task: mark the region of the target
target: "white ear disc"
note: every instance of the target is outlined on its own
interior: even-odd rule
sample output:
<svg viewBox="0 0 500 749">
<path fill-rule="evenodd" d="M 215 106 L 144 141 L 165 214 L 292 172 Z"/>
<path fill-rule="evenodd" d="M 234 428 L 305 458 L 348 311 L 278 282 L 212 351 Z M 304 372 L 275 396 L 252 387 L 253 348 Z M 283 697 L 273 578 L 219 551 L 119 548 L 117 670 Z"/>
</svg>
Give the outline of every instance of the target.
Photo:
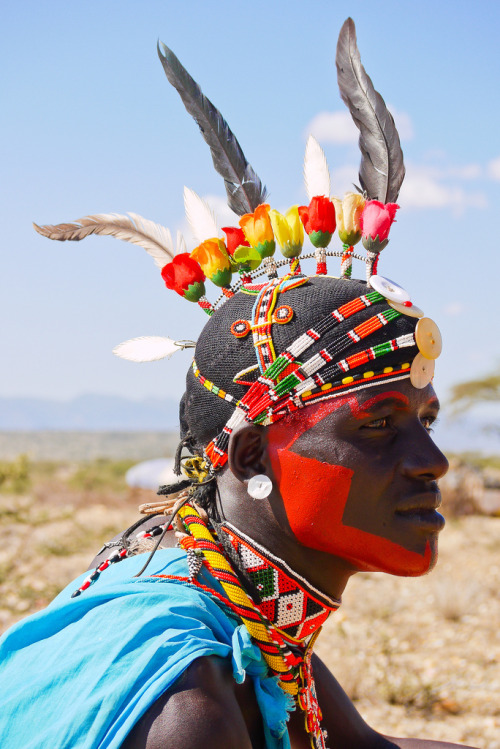
<svg viewBox="0 0 500 749">
<path fill-rule="evenodd" d="M 252 477 L 248 482 L 247 491 L 250 496 L 256 499 L 263 499 L 269 496 L 273 487 L 272 482 L 266 474 L 259 474 Z"/>
</svg>

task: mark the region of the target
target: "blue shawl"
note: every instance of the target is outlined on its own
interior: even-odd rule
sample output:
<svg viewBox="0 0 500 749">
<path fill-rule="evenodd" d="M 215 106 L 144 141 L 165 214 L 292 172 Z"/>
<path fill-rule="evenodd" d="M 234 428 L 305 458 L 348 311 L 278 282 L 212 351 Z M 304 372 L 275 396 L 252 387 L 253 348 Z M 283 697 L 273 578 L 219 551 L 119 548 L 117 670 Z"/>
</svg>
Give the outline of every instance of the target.
<svg viewBox="0 0 500 749">
<path fill-rule="evenodd" d="M 82 584 L 85 574 L 65 588 L 47 608 L 18 623 L 0 639 L 0 733 L 2 749 L 38 749 L 42 746 L 54 749 L 118 749 L 135 724 L 148 709 L 178 678 L 196 658 L 213 655 L 231 659 L 235 681 L 240 683 L 248 676 L 252 678 L 264 725 L 267 749 L 290 749 L 286 721 L 292 705 L 273 677 L 268 676 L 267 667 L 257 646 L 252 642 L 247 629 L 228 613 L 207 593 L 179 582 L 152 577 L 155 573 L 188 577 L 185 551 L 169 549 L 157 552 L 145 577 L 133 578 L 145 560 L 141 554 L 111 566 L 82 596 L 72 599 L 70 594 Z M 218 582 L 204 569 L 197 579 L 223 594 Z"/>
</svg>

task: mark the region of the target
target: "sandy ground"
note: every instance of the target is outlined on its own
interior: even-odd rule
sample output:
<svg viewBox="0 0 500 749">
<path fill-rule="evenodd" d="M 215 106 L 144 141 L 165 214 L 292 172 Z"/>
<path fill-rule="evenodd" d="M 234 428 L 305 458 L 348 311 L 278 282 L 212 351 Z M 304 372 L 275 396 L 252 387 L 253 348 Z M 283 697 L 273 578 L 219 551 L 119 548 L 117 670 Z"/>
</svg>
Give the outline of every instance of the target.
<svg viewBox="0 0 500 749">
<path fill-rule="evenodd" d="M 436 571 L 421 579 L 396 578 L 380 574 L 360 574 L 353 579 L 345 592 L 343 605 L 324 627 L 316 649 L 346 689 L 364 718 L 376 729 L 393 736 L 417 736 L 466 743 L 484 749 L 500 749 L 500 519 L 471 516 L 449 521 L 442 535 L 440 559 Z M 45 606 L 69 581 L 84 570 L 101 543 L 137 519 L 136 506 L 154 494 L 97 488 L 71 488 L 69 480 L 72 469 L 62 466 L 48 478 L 38 481 L 30 491 L 20 495 L 0 494 L 0 632 L 24 616 Z"/>
</svg>

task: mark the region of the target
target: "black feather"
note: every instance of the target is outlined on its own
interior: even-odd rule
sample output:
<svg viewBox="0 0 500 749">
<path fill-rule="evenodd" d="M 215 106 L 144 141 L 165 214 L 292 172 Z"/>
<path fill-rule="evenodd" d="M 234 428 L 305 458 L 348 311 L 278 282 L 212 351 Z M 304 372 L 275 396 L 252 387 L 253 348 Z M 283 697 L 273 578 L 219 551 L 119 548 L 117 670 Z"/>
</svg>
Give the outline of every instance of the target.
<svg viewBox="0 0 500 749">
<path fill-rule="evenodd" d="M 168 80 L 177 90 L 188 112 L 192 115 L 211 151 L 214 167 L 224 179 L 229 207 L 238 215 L 253 212 L 258 205 L 266 201 L 266 189 L 246 159 L 236 138 L 218 110 L 202 92 L 199 86 L 189 74 L 172 51 L 162 43 L 163 53 L 158 43 L 158 53 Z"/>
<path fill-rule="evenodd" d="M 342 99 L 349 109 L 354 122 L 360 131 L 359 144 L 362 155 L 359 174 L 361 186 L 370 199 L 377 199 L 384 203 L 396 202 L 405 174 L 405 170 L 399 136 L 392 116 L 388 110 L 382 97 L 375 89 L 361 62 L 356 40 L 355 24 L 350 17 L 345 22 L 340 32 L 337 46 L 336 59 L 338 82 Z"/>
</svg>

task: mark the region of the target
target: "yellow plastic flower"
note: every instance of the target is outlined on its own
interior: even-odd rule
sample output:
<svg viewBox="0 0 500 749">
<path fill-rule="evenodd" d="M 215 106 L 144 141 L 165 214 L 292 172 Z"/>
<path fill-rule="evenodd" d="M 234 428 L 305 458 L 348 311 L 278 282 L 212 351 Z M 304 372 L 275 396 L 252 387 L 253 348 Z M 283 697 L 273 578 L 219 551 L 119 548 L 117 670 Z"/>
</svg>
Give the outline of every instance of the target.
<svg viewBox="0 0 500 749">
<path fill-rule="evenodd" d="M 295 205 L 290 208 L 284 216 L 273 208 L 269 213 L 271 224 L 276 238 L 280 246 L 282 254 L 287 258 L 293 258 L 298 256 L 301 252 L 304 239 L 304 230 L 302 222 L 299 215 L 298 206 Z"/>
<path fill-rule="evenodd" d="M 349 192 L 345 194 L 344 199 L 332 198 L 335 207 L 338 233 L 342 243 L 351 246 L 357 243 L 361 237 L 360 217 L 363 211 L 365 200 L 361 194 Z"/>
<path fill-rule="evenodd" d="M 267 204 L 261 204 L 255 209 L 254 213 L 245 214 L 240 218 L 239 223 L 249 244 L 258 251 L 261 258 L 269 257 L 273 255 L 275 250 L 275 243 L 269 215 L 270 206 Z"/>
<path fill-rule="evenodd" d="M 198 262 L 204 273 L 212 282 L 218 286 L 225 286 L 230 283 L 232 272 L 230 261 L 223 240 L 214 238 L 204 241 L 192 251 L 190 257 Z"/>
</svg>

